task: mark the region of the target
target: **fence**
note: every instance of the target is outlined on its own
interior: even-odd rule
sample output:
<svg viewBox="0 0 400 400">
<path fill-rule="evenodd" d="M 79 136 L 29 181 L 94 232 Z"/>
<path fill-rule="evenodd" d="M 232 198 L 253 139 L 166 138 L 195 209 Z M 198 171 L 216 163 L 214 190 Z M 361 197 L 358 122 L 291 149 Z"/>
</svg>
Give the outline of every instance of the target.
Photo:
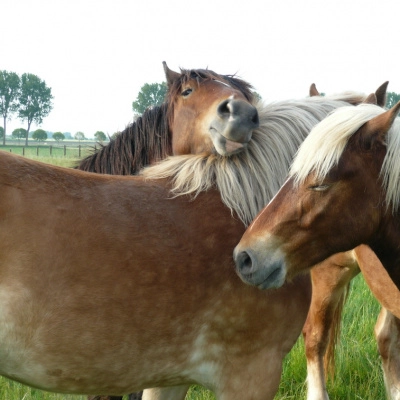
<svg viewBox="0 0 400 400">
<path fill-rule="evenodd" d="M 8 145 L 4 146 L 0 145 L 0 150 L 7 151 L 16 154 L 29 157 L 33 156 L 42 157 L 54 157 L 77 158 L 81 158 L 90 153 L 97 150 L 98 146 L 99 145 L 94 142 L 90 144 L 78 145 L 74 143 L 61 145 L 36 145 L 24 146 L 13 144 Z"/>
</svg>

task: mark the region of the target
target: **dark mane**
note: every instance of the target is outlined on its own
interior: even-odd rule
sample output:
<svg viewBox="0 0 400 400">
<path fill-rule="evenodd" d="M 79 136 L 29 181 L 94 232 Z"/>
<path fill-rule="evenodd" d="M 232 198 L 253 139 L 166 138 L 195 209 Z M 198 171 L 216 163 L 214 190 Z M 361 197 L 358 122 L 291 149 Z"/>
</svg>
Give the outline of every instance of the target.
<svg viewBox="0 0 400 400">
<path fill-rule="evenodd" d="M 172 154 L 172 134 L 169 130 L 168 121 L 173 117 L 175 100 L 180 94 L 183 86 L 189 81 L 195 79 L 200 83 L 206 80 L 218 80 L 242 92 L 248 101 L 253 101 L 252 85 L 232 75 L 220 75 L 208 69 L 199 69 L 187 70 L 181 69 L 181 74 L 168 89 L 166 100 L 161 106 L 156 106 L 148 109 L 134 122 L 114 138 L 106 145 L 101 145 L 100 149 L 94 152 L 79 162 L 77 169 L 98 173 L 118 175 L 130 175 L 137 174 L 141 168 L 163 159 Z"/>
<path fill-rule="evenodd" d="M 77 168 L 86 171 L 106 174 L 121 175 L 132 175 L 137 174 L 142 167 L 149 165 L 164 158 L 172 153 L 170 136 L 166 114 L 167 103 L 164 103 L 160 106 L 156 106 L 148 109 L 134 122 L 114 138 L 106 145 L 102 145 L 99 150 L 81 160 Z"/>
</svg>

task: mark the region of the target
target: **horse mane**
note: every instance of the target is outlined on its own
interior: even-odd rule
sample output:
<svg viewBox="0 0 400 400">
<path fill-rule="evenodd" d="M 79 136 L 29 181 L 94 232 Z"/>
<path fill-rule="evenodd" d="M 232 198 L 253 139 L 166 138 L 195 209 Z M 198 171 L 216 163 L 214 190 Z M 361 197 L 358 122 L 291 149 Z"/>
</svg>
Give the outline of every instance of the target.
<svg viewBox="0 0 400 400">
<path fill-rule="evenodd" d="M 174 106 L 174 100 L 181 92 L 184 85 L 189 81 L 195 79 L 200 83 L 205 80 L 218 80 L 242 92 L 247 100 L 252 101 L 254 96 L 252 91 L 253 87 L 245 81 L 240 79 L 234 75 L 220 75 L 211 70 L 205 69 L 197 69 L 187 70 L 181 69 L 181 74 L 168 89 L 166 100 L 162 105 L 149 108 L 129 126 L 106 145 L 100 144 L 100 149 L 81 160 L 76 168 L 90 172 L 119 175 L 133 175 L 138 173 L 140 169 L 163 159 L 172 153 L 172 139 L 168 122 L 173 118 Z"/>
<path fill-rule="evenodd" d="M 255 130 L 247 148 L 242 152 L 229 157 L 225 157 L 215 154 L 208 155 L 204 154 L 194 155 L 172 156 L 151 167 L 143 169 L 142 174 L 147 179 L 171 178 L 173 185 L 171 192 L 172 196 L 187 195 L 197 196 L 201 192 L 216 187 L 220 192 L 222 200 L 240 219 L 247 226 L 258 213 L 272 198 L 286 179 L 290 164 L 298 148 L 313 127 L 329 113 L 334 109 L 349 104 L 344 100 L 339 100 L 338 96 L 334 101 L 328 97 L 311 97 L 301 100 L 292 100 L 273 103 L 265 106 L 260 101 L 257 105 L 261 125 Z M 352 97 L 358 99 L 360 103 L 366 96 L 353 94 Z"/>
<path fill-rule="evenodd" d="M 81 160 L 77 168 L 86 171 L 106 174 L 121 175 L 136 175 L 141 168 L 163 159 L 168 155 L 172 154 L 171 140 L 166 115 L 167 104 L 164 103 L 160 106 L 156 106 L 148 109 L 122 132 L 117 135 L 106 145 L 101 145 L 101 148 Z"/>
<path fill-rule="evenodd" d="M 294 178 L 296 184 L 301 184 L 311 172 L 315 172 L 317 180 L 323 180 L 327 174 L 338 162 L 351 136 L 356 132 L 368 121 L 385 111 L 384 109 L 378 106 L 369 104 L 362 104 L 355 107 L 343 107 L 334 111 L 325 119 L 315 126 L 299 149 L 291 167 L 289 175 Z M 386 192 L 386 200 L 387 208 L 390 204 L 394 213 L 400 206 L 400 159 L 399 155 L 400 149 L 400 121 L 397 117 L 387 135 L 387 152 L 380 172 Z"/>
</svg>

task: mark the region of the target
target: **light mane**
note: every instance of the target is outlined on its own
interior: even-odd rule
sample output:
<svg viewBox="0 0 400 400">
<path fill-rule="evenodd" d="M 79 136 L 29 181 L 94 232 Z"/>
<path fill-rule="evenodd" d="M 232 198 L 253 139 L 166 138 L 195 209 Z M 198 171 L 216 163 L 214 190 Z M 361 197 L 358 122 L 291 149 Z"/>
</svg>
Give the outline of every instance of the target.
<svg viewBox="0 0 400 400">
<path fill-rule="evenodd" d="M 387 152 L 382 166 L 381 173 L 383 180 L 383 184 L 386 191 L 386 201 L 387 207 L 391 206 L 393 214 L 399 210 L 400 204 L 400 156 L 399 158 L 400 150 L 400 119 L 397 117 L 387 135 L 386 141 L 387 143 Z"/>
<path fill-rule="evenodd" d="M 314 172 L 317 180 L 323 180 L 327 174 L 338 162 L 351 136 L 368 121 L 385 111 L 383 108 L 369 104 L 361 104 L 355 107 L 343 107 L 336 110 L 314 127 L 299 149 L 291 167 L 289 175 L 294 178 L 296 184 L 301 184 L 311 172 Z M 400 201 L 400 159 L 399 155 L 400 149 L 400 122 L 397 117 L 387 135 L 387 152 L 381 170 L 381 174 L 386 192 L 386 203 L 388 207 L 390 204 L 394 213 L 399 207 Z"/>
<path fill-rule="evenodd" d="M 252 139 L 244 152 L 228 157 L 224 157 L 217 154 L 207 155 L 203 154 L 195 155 L 171 156 L 157 164 L 142 171 L 142 175 L 148 179 L 170 178 L 173 182 L 172 196 L 187 195 L 197 196 L 201 192 L 216 187 L 220 192 L 222 201 L 237 215 L 244 224 L 248 225 L 275 194 L 283 183 L 287 176 L 290 164 L 296 151 L 312 128 L 329 113 L 334 109 L 349 104 L 345 102 L 325 97 L 312 97 L 307 99 L 276 102 L 265 106 L 261 103 L 257 104 L 261 126 L 253 132 Z M 351 99 L 357 98 L 357 94 L 351 93 Z M 363 99 L 364 95 L 358 95 L 359 102 Z"/>
</svg>

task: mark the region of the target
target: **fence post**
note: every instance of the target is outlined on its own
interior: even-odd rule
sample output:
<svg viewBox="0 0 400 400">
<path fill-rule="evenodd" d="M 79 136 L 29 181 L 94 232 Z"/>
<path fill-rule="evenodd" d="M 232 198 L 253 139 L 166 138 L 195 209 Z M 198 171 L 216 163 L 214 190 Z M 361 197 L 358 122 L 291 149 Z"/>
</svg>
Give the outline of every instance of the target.
<svg viewBox="0 0 400 400">
<path fill-rule="evenodd" d="M 78 147 L 79 151 L 78 153 L 79 155 L 79 159 L 81 156 L 81 145 L 79 145 Z"/>
<path fill-rule="evenodd" d="M 52 146 L 50 144 L 50 156 L 52 156 Z"/>
<path fill-rule="evenodd" d="M 36 155 L 39 156 L 39 146 L 37 146 L 37 148 Z"/>
<path fill-rule="evenodd" d="M 25 147 L 23 147 L 22 150 L 22 155 L 25 156 Z"/>
<path fill-rule="evenodd" d="M 66 145 L 64 145 L 64 156 L 66 156 Z"/>
</svg>

